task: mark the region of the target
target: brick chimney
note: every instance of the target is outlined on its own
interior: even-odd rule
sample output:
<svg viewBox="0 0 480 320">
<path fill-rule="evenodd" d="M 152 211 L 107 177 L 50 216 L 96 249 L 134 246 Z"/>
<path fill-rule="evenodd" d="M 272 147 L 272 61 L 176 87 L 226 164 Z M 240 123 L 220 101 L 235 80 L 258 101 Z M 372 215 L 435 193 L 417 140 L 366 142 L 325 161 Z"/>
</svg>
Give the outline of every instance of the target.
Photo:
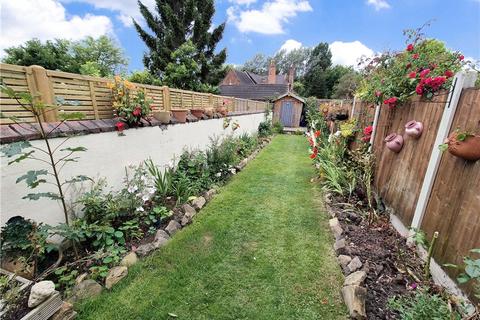
<svg viewBox="0 0 480 320">
<path fill-rule="evenodd" d="M 293 90 L 293 86 L 295 75 L 295 69 L 292 65 L 289 69 L 288 77 L 288 81 L 289 89 L 292 90 Z"/>
<path fill-rule="evenodd" d="M 269 67 L 267 83 L 270 84 L 275 84 L 276 82 L 276 68 L 275 63 L 272 58 Z"/>
</svg>

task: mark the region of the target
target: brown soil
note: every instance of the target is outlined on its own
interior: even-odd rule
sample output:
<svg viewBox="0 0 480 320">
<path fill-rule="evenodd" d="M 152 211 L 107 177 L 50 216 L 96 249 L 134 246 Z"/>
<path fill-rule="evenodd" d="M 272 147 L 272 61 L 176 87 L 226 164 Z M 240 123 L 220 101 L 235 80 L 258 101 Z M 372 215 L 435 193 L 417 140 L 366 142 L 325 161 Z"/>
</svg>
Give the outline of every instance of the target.
<svg viewBox="0 0 480 320">
<path fill-rule="evenodd" d="M 366 308 L 368 319 L 395 319 L 395 313 L 388 308 L 388 300 L 396 296 L 412 293 L 412 287 L 418 282 L 413 277 L 422 278 L 422 262 L 417 256 L 414 249 L 407 247 L 405 240 L 390 224 L 384 215 L 371 225 L 359 214 L 360 210 L 356 210 L 350 205 L 334 201 L 329 209 L 335 213 L 339 220 L 343 230 L 347 245 L 340 253 L 353 257 L 358 256 L 363 264 L 362 269 L 368 273 L 364 285 L 367 289 Z"/>
</svg>

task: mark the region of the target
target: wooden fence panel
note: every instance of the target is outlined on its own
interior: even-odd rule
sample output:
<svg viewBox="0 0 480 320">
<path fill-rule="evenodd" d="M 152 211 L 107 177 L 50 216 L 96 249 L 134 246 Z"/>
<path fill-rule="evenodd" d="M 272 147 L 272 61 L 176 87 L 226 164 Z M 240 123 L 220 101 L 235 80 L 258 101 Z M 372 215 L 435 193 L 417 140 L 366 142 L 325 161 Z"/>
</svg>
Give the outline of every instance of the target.
<svg viewBox="0 0 480 320">
<path fill-rule="evenodd" d="M 416 97 L 410 102 L 392 109 L 382 105 L 380 113 L 374 144 L 374 151 L 376 159 L 375 178 L 374 185 L 388 207 L 392 208 L 404 224 L 409 226 L 412 220 L 418 198 L 427 168 L 429 159 L 447 97 L 445 92 L 430 101 L 421 101 Z M 385 147 L 384 138 L 391 133 L 396 133 L 404 136 L 404 144 L 402 150 L 397 154 Z M 416 140 L 404 135 L 404 125 L 411 120 L 423 122 L 424 128 L 422 136 Z"/>
<path fill-rule="evenodd" d="M 27 68 L 22 66 L 6 65 L 2 65 L 0 76 L 5 84 L 17 92 L 22 93 L 27 93 L 34 90 L 33 85 L 27 78 Z M 0 92 L 0 107 L 4 117 L 0 119 L 0 124 L 10 124 L 15 122 L 7 118 L 16 116 L 20 122 L 35 122 L 30 112 L 24 110 L 16 100 L 11 98 Z"/>
<path fill-rule="evenodd" d="M 442 157 L 423 220 L 421 227 L 430 239 L 435 231 L 440 231 L 433 257 L 440 263 L 449 263 L 462 264 L 463 256 L 468 255 L 469 249 L 480 248 L 480 161 L 472 162 L 466 161 L 445 152 Z M 464 89 L 461 96 L 455 115 L 451 131 L 457 128 L 473 132 L 480 133 L 480 89 Z M 448 268 L 444 268 L 454 278 L 458 275 L 458 271 Z M 467 292 L 472 293 L 474 289 L 470 286 L 464 286 Z"/>
</svg>

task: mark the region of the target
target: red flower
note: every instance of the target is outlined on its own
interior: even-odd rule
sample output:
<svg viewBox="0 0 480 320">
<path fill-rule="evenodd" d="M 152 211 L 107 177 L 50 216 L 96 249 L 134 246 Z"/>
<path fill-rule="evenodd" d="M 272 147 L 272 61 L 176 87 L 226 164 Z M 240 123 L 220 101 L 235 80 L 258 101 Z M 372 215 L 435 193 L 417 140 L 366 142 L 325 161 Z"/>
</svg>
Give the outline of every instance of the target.
<svg viewBox="0 0 480 320">
<path fill-rule="evenodd" d="M 118 131 L 120 132 L 124 130 L 125 126 L 125 124 L 124 123 L 119 121 L 119 122 L 116 123 L 115 126 L 117 130 Z"/>
<path fill-rule="evenodd" d="M 415 90 L 418 95 L 422 95 L 423 93 L 423 85 L 424 84 L 420 83 L 416 86 L 416 90 Z"/>
<path fill-rule="evenodd" d="M 380 97 L 381 95 L 381 91 L 377 91 L 379 90 L 375 91 L 375 95 L 376 97 Z"/>
<path fill-rule="evenodd" d="M 372 136 L 365 136 L 360 139 L 364 142 L 369 142 L 371 137 Z"/>
<path fill-rule="evenodd" d="M 415 79 L 417 74 L 415 73 L 417 72 L 413 72 L 409 73 L 409 78 L 414 79 Z"/>
<path fill-rule="evenodd" d="M 464 56 L 463 55 L 459 55 L 458 58 L 460 61 L 464 60 Z"/>
<path fill-rule="evenodd" d="M 318 129 L 317 132 L 316 130 L 314 134 L 315 138 L 318 138 L 320 135 L 321 133 Z"/>
<path fill-rule="evenodd" d="M 408 69 L 412 67 L 412 65 L 413 64 L 409 63 L 406 65 L 406 69 Z"/>
<path fill-rule="evenodd" d="M 310 146 L 313 146 L 314 144 L 314 142 L 312 138 L 310 138 L 308 139 Z"/>
<path fill-rule="evenodd" d="M 133 116 L 138 117 L 141 115 L 142 111 L 140 107 L 136 107 L 133 112 L 132 111 Z"/>
<path fill-rule="evenodd" d="M 444 74 L 447 78 L 453 77 L 454 75 L 454 73 L 450 70 L 446 70 Z"/>
<path fill-rule="evenodd" d="M 398 100 L 398 98 L 396 97 L 391 97 L 391 98 L 384 100 L 384 104 L 386 104 L 391 108 L 395 107 Z"/>
<path fill-rule="evenodd" d="M 410 52 L 414 50 L 414 48 L 413 44 L 408 44 L 407 49 L 406 50 Z"/>
<path fill-rule="evenodd" d="M 372 126 L 368 126 L 364 128 L 363 132 L 365 136 L 369 136 L 371 135 L 373 131 L 373 127 Z"/>
<path fill-rule="evenodd" d="M 412 57 L 414 59 L 418 59 L 419 58 L 419 54 L 413 54 Z"/>
<path fill-rule="evenodd" d="M 315 159 L 318 154 L 318 150 L 315 146 L 311 155 L 310 154 L 310 159 Z"/>
<path fill-rule="evenodd" d="M 430 69 L 427 68 L 427 69 L 422 70 L 420 73 L 420 78 L 426 78 L 424 77 L 430 73 Z"/>
</svg>

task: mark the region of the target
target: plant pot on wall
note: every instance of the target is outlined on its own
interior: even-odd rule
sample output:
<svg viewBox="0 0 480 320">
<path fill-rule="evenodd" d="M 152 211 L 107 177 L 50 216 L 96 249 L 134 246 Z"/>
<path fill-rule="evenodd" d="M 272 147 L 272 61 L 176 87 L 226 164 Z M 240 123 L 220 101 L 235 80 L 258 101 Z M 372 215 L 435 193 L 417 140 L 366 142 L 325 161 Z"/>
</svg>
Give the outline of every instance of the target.
<svg viewBox="0 0 480 320">
<path fill-rule="evenodd" d="M 224 106 L 220 106 L 222 107 L 217 107 L 216 110 L 216 112 L 220 113 L 223 116 L 227 116 L 228 112 L 227 108 Z"/>
<path fill-rule="evenodd" d="M 203 118 L 204 114 L 204 110 L 202 109 L 196 108 L 198 109 L 190 109 L 190 111 L 192 114 L 194 116 L 200 119 Z"/>
<path fill-rule="evenodd" d="M 404 141 L 402 136 L 398 134 L 394 133 L 390 134 L 383 140 L 387 143 L 386 144 L 387 148 L 396 153 L 400 152 L 403 146 L 403 143 Z"/>
<path fill-rule="evenodd" d="M 459 157 L 465 160 L 476 161 L 480 159 L 480 135 L 466 135 L 463 139 L 459 139 L 458 134 L 454 131 L 447 140 L 448 150 L 452 155 Z"/>
<path fill-rule="evenodd" d="M 414 120 L 410 121 L 405 124 L 405 133 L 409 136 L 414 137 L 412 138 L 418 139 L 421 135 L 423 131 L 423 124 Z"/>
<path fill-rule="evenodd" d="M 177 110 L 172 110 L 173 117 L 177 120 L 177 122 L 181 123 L 185 123 L 186 121 L 188 110 L 184 109 L 175 109 Z"/>
<path fill-rule="evenodd" d="M 206 108 L 204 111 L 205 115 L 209 117 L 210 118 L 212 118 L 214 113 L 214 108 Z"/>
<path fill-rule="evenodd" d="M 156 111 L 152 113 L 152 115 L 155 119 L 159 121 L 163 124 L 167 124 L 170 123 L 171 117 L 171 113 L 168 111 Z"/>
</svg>

